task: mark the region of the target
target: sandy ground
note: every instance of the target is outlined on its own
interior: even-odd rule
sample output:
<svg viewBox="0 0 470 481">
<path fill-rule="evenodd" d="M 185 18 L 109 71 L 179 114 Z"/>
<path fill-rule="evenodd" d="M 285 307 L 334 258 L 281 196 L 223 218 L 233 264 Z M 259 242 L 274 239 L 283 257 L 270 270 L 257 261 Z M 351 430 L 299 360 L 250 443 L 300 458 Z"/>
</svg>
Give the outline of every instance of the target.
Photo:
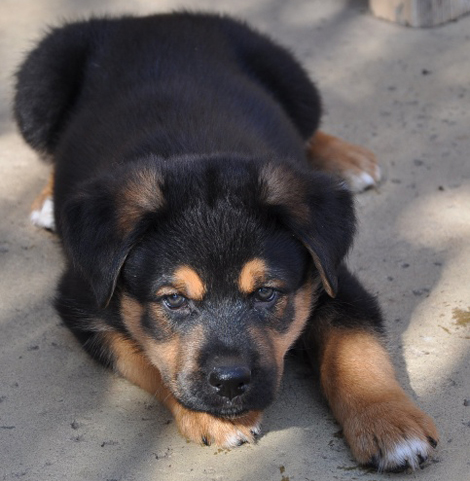
<svg viewBox="0 0 470 481">
<path fill-rule="evenodd" d="M 0 0 L 0 480 L 160 480 L 289 481 L 407 479 L 468 481 L 470 477 L 470 88 L 470 16 L 432 30 L 410 30 L 372 18 L 363 1 L 201 0 L 181 2 L 174 0 Z M 47 179 L 47 168 L 21 140 L 11 120 L 12 71 L 47 24 L 57 24 L 64 18 L 81 18 L 93 12 L 134 12 L 140 14 L 172 9 L 183 6 L 231 12 L 247 19 L 294 50 L 322 89 L 326 110 L 324 129 L 371 148 L 378 154 L 385 178 L 380 188 L 357 198 L 361 229 L 350 261 L 363 280 L 381 299 L 390 333 L 390 342 L 399 377 L 410 394 L 435 419 L 442 436 L 436 459 L 417 473 L 381 475 L 357 466 L 340 436 L 338 427 L 322 402 L 314 380 L 306 369 L 291 359 L 279 399 L 265 414 L 264 435 L 258 444 L 229 451 L 189 444 L 178 435 L 169 414 L 144 392 L 97 366 L 83 353 L 50 305 L 63 263 L 59 243 L 52 234 L 32 228 L 28 220 L 30 203 Z"/>
</svg>

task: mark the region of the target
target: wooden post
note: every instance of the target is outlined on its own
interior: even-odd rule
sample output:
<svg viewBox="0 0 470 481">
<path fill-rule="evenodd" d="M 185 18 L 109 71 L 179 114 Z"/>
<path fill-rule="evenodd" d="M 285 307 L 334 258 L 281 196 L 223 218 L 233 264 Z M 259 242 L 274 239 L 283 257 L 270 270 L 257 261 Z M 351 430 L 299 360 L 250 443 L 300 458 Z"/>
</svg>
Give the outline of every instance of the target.
<svg viewBox="0 0 470 481">
<path fill-rule="evenodd" d="M 388 20 L 403 25 L 414 27 L 432 27 L 455 19 L 470 11 L 470 0 L 369 0 L 369 5 L 372 12 L 376 17 Z"/>
</svg>

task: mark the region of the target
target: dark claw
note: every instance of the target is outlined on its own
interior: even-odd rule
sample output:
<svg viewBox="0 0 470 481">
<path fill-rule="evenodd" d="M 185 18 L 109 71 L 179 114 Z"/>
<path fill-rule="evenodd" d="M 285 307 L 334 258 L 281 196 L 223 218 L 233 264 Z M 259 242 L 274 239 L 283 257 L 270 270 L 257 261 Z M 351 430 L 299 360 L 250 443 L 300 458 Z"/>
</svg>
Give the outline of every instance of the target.
<svg viewBox="0 0 470 481">
<path fill-rule="evenodd" d="M 202 438 L 202 440 L 203 444 L 207 446 L 210 446 L 210 442 L 208 440 L 204 435 Z"/>
<path fill-rule="evenodd" d="M 380 464 L 380 460 L 382 457 L 382 453 L 381 451 L 379 456 L 378 454 L 372 456 L 372 457 L 369 462 L 365 466 L 365 467 L 369 467 L 374 469 L 380 472 L 383 472 L 383 470 L 378 468 Z M 387 468 L 386 471 L 388 472 L 395 473 L 399 473 L 404 471 L 409 468 L 409 464 L 407 460 L 403 464 L 395 466 L 396 467 Z"/>
<path fill-rule="evenodd" d="M 378 440 L 376 436 L 374 436 L 374 439 L 377 446 L 378 452 L 378 453 L 373 455 L 369 462 L 366 466 L 374 468 L 378 470 L 379 468 L 380 460 L 383 456 L 383 454 L 382 450 L 379 446 L 379 444 Z"/>
<path fill-rule="evenodd" d="M 379 463 L 379 456 L 377 455 L 373 455 L 369 462 L 364 466 L 378 469 Z"/>
<path fill-rule="evenodd" d="M 390 469 L 387 469 L 388 472 L 395 473 L 399 473 L 404 471 L 408 469 L 410 466 L 408 461 L 405 461 L 403 464 L 399 465 L 396 466 Z"/>
<path fill-rule="evenodd" d="M 240 439 L 237 443 L 237 446 L 241 446 L 249 441 Z"/>
<path fill-rule="evenodd" d="M 428 436 L 427 441 L 428 439 L 429 444 L 434 448 L 436 448 L 438 443 L 434 438 Z"/>
<path fill-rule="evenodd" d="M 421 464 L 425 462 L 428 458 L 428 456 L 426 455 L 422 456 L 421 454 L 418 454 L 419 462 L 419 464 Z"/>
</svg>

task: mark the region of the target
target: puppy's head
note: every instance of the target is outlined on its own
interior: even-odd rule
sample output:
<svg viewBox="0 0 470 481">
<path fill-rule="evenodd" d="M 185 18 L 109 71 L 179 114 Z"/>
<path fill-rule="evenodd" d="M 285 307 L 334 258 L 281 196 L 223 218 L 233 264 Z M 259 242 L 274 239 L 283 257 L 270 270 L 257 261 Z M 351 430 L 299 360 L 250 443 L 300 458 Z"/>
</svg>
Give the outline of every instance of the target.
<svg viewBox="0 0 470 481">
<path fill-rule="evenodd" d="M 282 163 L 234 159 L 194 159 L 184 158 L 173 162 L 171 168 L 156 168 L 152 158 L 124 168 L 111 177 L 99 179 L 84 187 L 80 195 L 70 200 L 60 213 L 62 235 L 68 256 L 94 291 L 98 304 L 105 308 L 114 295 L 112 306 L 118 305 L 124 332 L 137 343 L 161 373 L 165 382 L 177 399 L 186 407 L 224 417 L 234 417 L 251 410 L 262 410 L 272 401 L 281 378 L 285 354 L 301 333 L 321 288 L 334 297 L 337 286 L 336 269 L 350 246 L 354 228 L 351 194 L 328 177 L 296 170 Z"/>
</svg>

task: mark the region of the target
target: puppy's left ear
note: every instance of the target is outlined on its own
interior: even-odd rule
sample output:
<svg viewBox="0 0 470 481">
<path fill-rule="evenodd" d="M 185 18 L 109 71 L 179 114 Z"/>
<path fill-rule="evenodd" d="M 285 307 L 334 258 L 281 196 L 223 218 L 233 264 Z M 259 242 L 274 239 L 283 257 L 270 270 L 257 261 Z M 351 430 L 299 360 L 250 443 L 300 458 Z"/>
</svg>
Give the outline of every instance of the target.
<svg viewBox="0 0 470 481">
<path fill-rule="evenodd" d="M 338 289 L 337 270 L 341 262 L 351 247 L 355 229 L 355 218 L 353 198 L 351 193 L 344 184 L 332 177 L 321 173 L 299 172 L 292 168 L 281 165 L 272 164 L 265 167 L 261 172 L 262 198 L 263 202 L 275 210 L 280 221 L 284 225 L 302 242 L 309 252 L 320 275 L 324 289 L 331 297 L 335 297 Z"/>
<path fill-rule="evenodd" d="M 69 199 L 59 212 L 59 227 L 65 251 L 74 268 L 81 273 L 92 289 L 99 307 L 103 308 L 107 306 L 112 298 L 120 271 L 130 251 L 147 229 L 151 220 L 158 214 L 164 204 L 161 188 L 163 182 L 161 176 L 152 169 L 139 168 L 135 169 L 123 167 L 119 169 L 112 175 L 100 177 L 83 186 L 79 193 Z"/>
</svg>

